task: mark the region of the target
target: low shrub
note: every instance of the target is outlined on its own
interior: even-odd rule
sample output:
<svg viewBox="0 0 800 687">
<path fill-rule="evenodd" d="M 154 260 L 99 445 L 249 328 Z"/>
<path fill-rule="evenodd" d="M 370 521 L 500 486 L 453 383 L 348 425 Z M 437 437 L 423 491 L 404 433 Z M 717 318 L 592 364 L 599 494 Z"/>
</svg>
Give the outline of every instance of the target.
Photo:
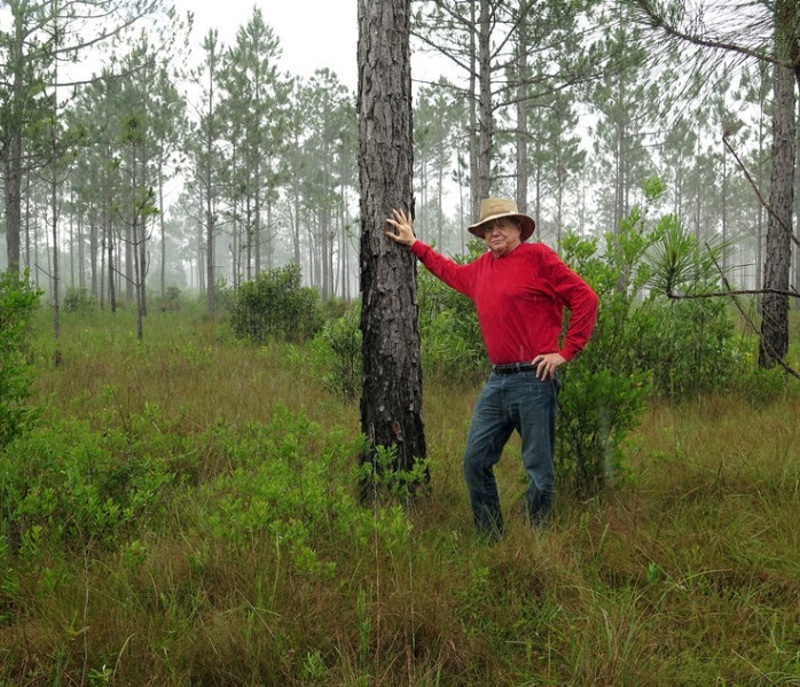
<svg viewBox="0 0 800 687">
<path fill-rule="evenodd" d="M 40 293 L 27 282 L 27 274 L 8 271 L 0 274 L 0 449 L 24 431 L 36 416 L 36 410 L 28 406 L 34 369 L 29 364 L 28 335 L 32 316 L 38 305 Z"/>
<path fill-rule="evenodd" d="M 87 313 L 97 309 L 97 299 L 85 288 L 67 287 L 65 293 L 62 304 L 63 311 L 73 313 Z"/>
<path fill-rule="evenodd" d="M 274 339 L 279 339 L 294 343 L 304 341 L 314 336 L 323 325 L 318 292 L 314 289 L 302 286 L 300 266 L 293 264 L 283 267 L 264 271 L 253 280 L 243 284 L 235 295 L 229 316 L 229 323 L 236 336 L 262 344 Z"/>
<path fill-rule="evenodd" d="M 315 369 L 319 370 L 327 388 L 332 392 L 351 400 L 361 398 L 363 364 L 362 359 L 362 338 L 360 326 L 361 305 L 359 301 L 355 305 L 338 317 L 328 320 L 312 342 L 311 347 L 313 353 Z"/>
<path fill-rule="evenodd" d="M 109 429 L 101 433 L 78 421 L 64 421 L 52 427 L 37 427 L 9 444 L 0 455 L 0 501 L 7 505 L 0 514 L 0 524 L 17 549 L 32 555 L 46 544 L 74 549 L 89 543 L 108 543 L 143 525 L 143 518 L 158 510 L 162 491 L 174 478 L 166 458 L 158 457 L 159 451 L 147 450 L 143 443 L 120 431 Z"/>
</svg>

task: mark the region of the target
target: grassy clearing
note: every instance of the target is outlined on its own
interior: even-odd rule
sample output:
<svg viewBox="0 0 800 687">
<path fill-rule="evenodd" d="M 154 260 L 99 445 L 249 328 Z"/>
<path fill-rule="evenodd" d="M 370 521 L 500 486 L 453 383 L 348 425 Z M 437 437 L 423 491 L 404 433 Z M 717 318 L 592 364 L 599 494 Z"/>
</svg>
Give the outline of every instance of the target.
<svg viewBox="0 0 800 687">
<path fill-rule="evenodd" d="M 615 489 L 587 503 L 561 496 L 553 526 L 534 533 L 513 518 L 524 488 L 517 444 L 511 444 L 497 474 L 509 522 L 508 538 L 490 548 L 474 538 L 459 462 L 476 388 L 429 383 L 425 391 L 425 413 L 432 468 L 432 494 L 409 513 L 393 506 L 367 510 L 356 504 L 353 466 L 359 447 L 357 406 L 342 402 L 324 390 L 303 348 L 249 346 L 232 340 L 221 325 L 189 312 L 149 315 L 143 345 L 135 340 L 132 314 L 65 317 L 61 343 L 65 365 L 53 369 L 48 323 L 39 322 L 37 398 L 44 410 L 40 429 L 7 453 L 3 476 L 14 488 L 1 506 L 9 521 L 0 546 L 0 685 L 410 685 L 619 686 L 800 685 L 800 390 L 777 395 L 707 397 L 675 406 L 655 404 L 629 442 L 630 471 Z"/>
</svg>

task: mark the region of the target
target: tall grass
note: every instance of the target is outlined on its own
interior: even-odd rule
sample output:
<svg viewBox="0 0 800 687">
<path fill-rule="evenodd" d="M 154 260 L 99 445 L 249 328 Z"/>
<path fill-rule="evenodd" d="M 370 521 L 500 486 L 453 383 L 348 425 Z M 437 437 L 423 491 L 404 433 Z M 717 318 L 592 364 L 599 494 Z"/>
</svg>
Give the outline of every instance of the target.
<svg viewBox="0 0 800 687">
<path fill-rule="evenodd" d="M 367 509 L 357 504 L 358 407 L 329 395 L 303 347 L 246 345 L 230 338 L 223 324 L 190 311 L 149 314 L 143 343 L 135 341 L 133 313 L 65 315 L 60 343 L 64 364 L 53 369 L 48 323 L 38 323 L 36 403 L 45 409 L 41 427 L 9 448 L 0 472 L 6 486 L 0 559 L 0 685 L 410 685 L 619 686 L 800 685 L 800 391 L 791 387 L 783 395 L 713 395 L 679 405 L 654 404 L 627 447 L 630 472 L 602 496 L 585 503 L 561 497 L 552 527 L 535 532 L 513 518 L 525 489 L 518 444 L 512 441 L 497 471 L 509 524 L 506 540 L 489 547 L 474 536 L 459 461 L 477 388 L 436 383 L 425 388 L 425 416 L 432 471 L 432 491 L 409 511 L 388 503 Z"/>
</svg>

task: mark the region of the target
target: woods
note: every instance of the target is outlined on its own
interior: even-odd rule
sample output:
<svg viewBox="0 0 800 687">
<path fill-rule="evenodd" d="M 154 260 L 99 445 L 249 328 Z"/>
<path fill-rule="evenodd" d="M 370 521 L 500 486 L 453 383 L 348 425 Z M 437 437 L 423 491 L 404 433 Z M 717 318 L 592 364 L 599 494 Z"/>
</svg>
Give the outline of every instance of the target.
<svg viewBox="0 0 800 687">
<path fill-rule="evenodd" d="M 0 686 L 213 685 L 681 687 L 800 684 L 800 424 L 797 194 L 798 12 L 795 0 L 693 3 L 643 0 L 359 0 L 353 76 L 326 68 L 327 45 L 306 44 L 321 66 L 306 77 L 281 68 L 282 38 L 273 28 L 276 7 L 256 4 L 229 42 L 215 27 L 201 34 L 165 0 L 9 0 L 0 7 L 0 156 L 3 185 L 0 278 Z M 588 347 L 560 370 L 555 468 L 558 493 L 547 527 L 537 531 L 510 515 L 503 539 L 489 545 L 473 532 L 462 464 L 468 420 L 490 369 L 474 308 L 384 235 L 392 208 L 410 212 L 417 236 L 461 265 L 486 251 L 466 230 L 486 195 L 506 196 L 536 222 L 536 234 L 599 295 L 597 323 Z M 514 434 L 494 472 L 504 512 L 517 515 L 524 505 L 521 445 Z"/>
<path fill-rule="evenodd" d="M 199 38 L 188 33 L 189 24 L 157 3 L 121 6 L 114 22 L 72 18 L 79 6 L 11 2 L 3 35 L 4 105 L 3 127 L 5 262 L 29 267 L 35 284 L 52 293 L 54 274 L 62 290 L 81 289 L 113 311 L 118 295 L 134 303 L 139 283 L 145 312 L 148 291 L 163 296 L 168 286 L 202 292 L 213 311 L 215 286 L 234 288 L 266 269 L 292 262 L 301 266 L 304 282 L 320 289 L 325 299 L 352 299 L 358 293 L 358 134 L 354 92 L 323 66 L 313 78 L 299 78 L 276 68 L 282 42 L 258 7 L 228 46 L 213 31 Z M 419 235 L 447 251 L 465 251 L 460 227 L 476 213 L 479 197 L 492 193 L 510 196 L 536 219 L 543 240 L 556 247 L 567 230 L 594 236 L 612 230 L 641 198 L 642 180 L 658 174 L 669 186 L 663 202 L 698 239 L 720 235 L 729 245 L 724 261 L 732 288 L 794 290 L 798 276 L 784 224 L 771 212 L 780 183 L 793 168 L 788 158 L 772 166 L 773 120 L 781 110 L 772 106 L 773 63 L 792 65 L 793 55 L 778 59 L 780 28 L 792 23 L 767 9 L 746 18 L 753 30 L 724 45 L 692 30 L 647 2 L 507 3 L 418 2 L 410 7 L 415 207 Z M 775 320 L 785 339 L 786 299 L 766 295 L 764 326 Z M 169 20 L 146 38 L 135 33 L 160 13 Z M 437 71 L 413 72 L 416 60 L 437 57 Z M 56 42 L 51 36 L 50 25 L 63 26 Z M 46 129 L 51 112 L 58 126 Z"/>
</svg>

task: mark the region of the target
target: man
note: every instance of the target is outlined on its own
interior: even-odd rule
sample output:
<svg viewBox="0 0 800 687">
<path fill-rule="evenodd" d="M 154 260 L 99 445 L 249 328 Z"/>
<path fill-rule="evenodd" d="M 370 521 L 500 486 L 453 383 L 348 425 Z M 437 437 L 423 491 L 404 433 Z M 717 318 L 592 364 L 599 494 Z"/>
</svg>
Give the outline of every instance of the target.
<svg viewBox="0 0 800 687">
<path fill-rule="evenodd" d="M 407 246 L 432 274 L 473 301 L 492 370 L 491 374 L 475 405 L 464 456 L 464 470 L 476 529 L 492 538 L 502 538 L 504 526 L 494 469 L 512 432 L 516 430 L 522 438 L 522 460 L 529 479 L 524 502 L 524 513 L 533 525 L 545 524 L 551 511 L 555 492 L 553 457 L 555 436 L 556 401 L 560 384 L 556 370 L 582 350 L 593 331 L 599 301 L 593 290 L 544 243 L 524 243 L 535 231 L 535 220 L 518 212 L 513 200 L 491 197 L 481 202 L 479 221 L 467 229 L 485 241 L 489 251 L 471 263 L 459 265 L 415 238 L 410 214 L 395 209 L 387 222 L 397 230 L 385 232 L 396 243 Z M 571 314 L 563 344 L 559 345 L 565 306 Z"/>
</svg>

